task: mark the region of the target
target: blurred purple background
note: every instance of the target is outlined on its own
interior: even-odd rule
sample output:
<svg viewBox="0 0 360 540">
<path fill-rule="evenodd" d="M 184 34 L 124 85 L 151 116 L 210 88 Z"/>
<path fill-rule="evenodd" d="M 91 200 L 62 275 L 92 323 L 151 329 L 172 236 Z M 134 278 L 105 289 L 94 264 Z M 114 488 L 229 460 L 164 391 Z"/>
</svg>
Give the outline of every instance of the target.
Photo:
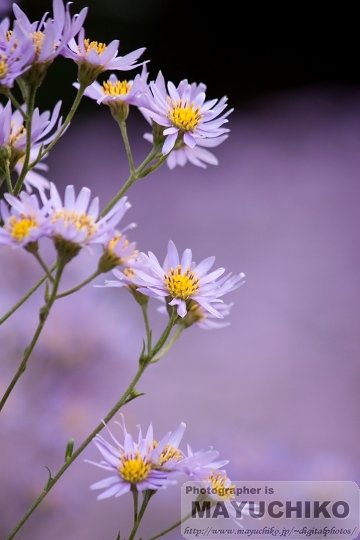
<svg viewBox="0 0 360 540">
<path fill-rule="evenodd" d="M 231 480 L 360 480 L 358 436 L 360 321 L 359 251 L 360 93 L 346 89 L 290 91 L 253 102 L 250 109 L 230 115 L 230 138 L 214 151 L 221 164 L 204 170 L 188 165 L 170 172 L 166 166 L 133 186 L 128 195 L 132 206 L 122 222 L 136 221 L 139 227 L 128 234 L 142 251 L 152 250 L 162 262 L 170 237 L 181 251 L 191 246 L 196 261 L 216 254 L 215 266 L 246 274 L 246 284 L 223 299 L 234 302 L 229 327 L 208 332 L 195 328 L 188 329 L 165 358 L 149 368 L 137 388 L 147 394 L 123 408 L 128 429 L 137 434 L 136 423 L 145 428 L 152 420 L 157 439 L 183 421 L 188 425 L 182 445 L 183 450 L 188 442 L 195 450 L 211 445 L 230 463 L 226 469 Z M 46 464 L 55 473 L 63 461 L 67 440 L 74 436 L 77 446 L 119 398 L 134 373 L 144 333 L 140 310 L 126 290 L 93 288 L 90 284 L 75 296 L 60 300 L 55 306 L 28 367 L 2 413 L 0 533 L 5 537 L 38 495 L 47 480 Z M 118 531 L 127 536 L 130 524 L 131 496 L 96 502 L 96 494 L 87 487 L 107 474 L 83 462 L 84 458 L 100 461 L 98 450 L 91 444 L 52 491 L 17 537 L 35 540 L 46 538 L 77 540 L 116 537 Z M 118 130 L 107 109 L 98 107 L 93 115 L 80 115 L 48 159 L 50 179 L 63 188 L 66 184 L 89 185 L 103 206 L 127 178 L 127 165 Z M 0 328 L 1 349 L 0 384 L 4 391 L 36 326 L 43 293 L 39 292 Z M 27 252 L 2 247 L 0 314 L 10 308 L 43 273 Z M 180 486 L 156 494 L 139 535 L 150 538 L 180 518 Z M 93 271 L 97 258 L 85 251 L 70 263 L 62 289 L 76 285 Z M 129 132 L 138 164 L 151 146 L 141 138 L 148 125 L 134 112 L 129 119 Z M 165 322 L 154 301 L 150 309 L 155 333 L 159 334 Z M 54 260 L 50 242 L 44 241 L 43 249 L 49 264 Z M 120 429 L 112 424 L 111 429 L 120 436 Z M 168 538 L 180 538 L 178 530 Z"/>
</svg>

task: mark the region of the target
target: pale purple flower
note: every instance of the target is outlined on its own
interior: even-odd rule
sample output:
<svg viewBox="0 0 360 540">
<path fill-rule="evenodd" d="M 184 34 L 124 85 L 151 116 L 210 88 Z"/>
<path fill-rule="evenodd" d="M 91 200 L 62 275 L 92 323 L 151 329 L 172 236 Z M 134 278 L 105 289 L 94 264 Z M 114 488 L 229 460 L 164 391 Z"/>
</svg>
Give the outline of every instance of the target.
<svg viewBox="0 0 360 540">
<path fill-rule="evenodd" d="M 29 69 L 29 64 L 33 58 L 34 54 L 32 46 L 32 39 L 28 36 L 24 36 L 20 43 L 15 32 L 9 32 L 10 20 L 7 18 L 0 23 L 0 87 L 12 88 L 15 80 Z"/>
<path fill-rule="evenodd" d="M 194 453 L 191 447 L 188 444 L 187 449 L 187 456 L 176 464 L 176 471 L 180 473 L 186 473 L 193 481 L 203 481 L 211 476 L 214 471 L 228 464 L 229 460 L 216 460 L 219 456 L 219 452 L 215 451 L 210 447 L 201 450 Z"/>
<path fill-rule="evenodd" d="M 91 192 L 89 188 L 83 187 L 76 198 L 74 186 L 68 185 L 65 190 L 64 204 L 54 184 L 51 182 L 49 204 L 51 208 L 50 212 L 51 228 L 51 237 L 60 238 L 80 246 L 84 246 L 93 243 L 105 244 L 115 235 L 115 227 L 124 215 L 131 205 L 127 201 L 127 197 L 123 197 L 105 216 L 99 219 L 99 201 L 98 197 L 94 198 L 89 207 Z M 45 195 L 42 195 L 43 200 L 46 200 Z"/>
<path fill-rule="evenodd" d="M 196 145 L 192 148 L 186 145 L 181 140 L 178 148 L 177 142 L 173 149 L 169 154 L 166 163 L 170 169 L 174 169 L 177 165 L 184 166 L 188 161 L 194 165 L 204 168 L 207 168 L 207 164 L 214 165 L 218 165 L 218 161 L 214 154 L 205 149 L 218 146 L 228 138 L 228 135 L 224 135 L 210 139 L 202 139 L 195 137 Z M 145 133 L 144 138 L 153 144 L 153 135 L 149 133 Z"/>
<path fill-rule="evenodd" d="M 185 429 L 185 424 L 181 423 L 173 433 L 167 433 L 159 442 L 154 439 L 151 423 L 144 438 L 140 427 L 137 441 L 127 432 L 123 417 L 122 424 L 116 423 L 123 429 L 124 443 L 120 443 L 108 429 L 109 433 L 116 446 L 116 448 L 100 435 L 95 435 L 94 442 L 104 458 L 100 463 L 87 460 L 85 461 L 105 470 L 110 471 L 113 475 L 91 485 L 90 489 L 105 489 L 97 498 L 98 500 L 113 497 L 118 497 L 135 488 L 138 492 L 146 490 L 157 490 L 175 483 L 173 470 L 178 462 L 183 456 L 178 447 Z"/>
<path fill-rule="evenodd" d="M 82 9 L 80 13 L 71 18 L 69 9 L 71 2 L 67 3 L 65 8 L 62 0 L 53 0 L 53 19 L 49 18 L 46 12 L 39 23 L 39 21 L 32 23 L 18 5 L 14 4 L 13 7 L 14 14 L 16 18 L 13 32 L 19 44 L 30 35 L 32 39 L 33 58 L 31 63 L 48 63 L 53 61 L 55 57 L 62 53 L 63 49 L 68 43 L 80 30 L 84 22 L 87 12 L 87 8 Z"/>
<path fill-rule="evenodd" d="M 118 102 L 122 102 L 134 105 L 137 103 L 137 98 L 141 90 L 140 83 L 141 76 L 137 75 L 134 80 L 119 80 L 115 74 L 111 74 L 107 80 L 100 84 L 96 81 L 86 88 L 84 95 L 94 100 L 99 104 L 104 104 L 110 106 Z M 79 88 L 79 83 L 74 83 L 74 87 Z"/>
<path fill-rule="evenodd" d="M 146 295 L 156 297 L 170 297 L 169 305 L 177 307 L 177 314 L 184 318 L 189 308 L 189 301 L 194 300 L 206 311 L 219 318 L 223 318 L 222 313 L 213 305 L 220 302 L 219 297 L 241 285 L 243 274 L 232 277 L 228 275 L 218 280 L 226 269 L 220 268 L 208 274 L 215 261 L 215 257 L 210 257 L 204 260 L 197 265 L 192 261 L 192 252 L 189 248 L 185 250 L 180 260 L 178 252 L 174 243 L 169 241 L 167 255 L 162 268 L 152 251 L 147 255 L 142 253 L 143 260 L 148 264 L 144 269 L 137 269 L 133 281 L 138 287 L 138 291 Z"/>
<path fill-rule="evenodd" d="M 139 65 L 135 62 L 145 50 L 145 48 L 140 48 L 122 57 L 117 55 L 119 46 L 119 40 L 114 40 L 107 45 L 96 41 L 91 41 L 85 38 L 85 32 L 83 28 L 79 32 L 77 44 L 74 38 L 70 40 L 67 47 L 62 50 L 62 55 L 73 60 L 79 64 L 86 64 L 91 67 L 95 68 L 97 75 L 108 70 L 116 70 L 125 71 L 133 69 Z"/>
<path fill-rule="evenodd" d="M 227 97 L 218 100 L 205 101 L 205 94 L 206 86 L 200 82 L 199 86 L 195 83 L 189 84 L 187 80 L 182 80 L 177 88 L 172 82 L 168 82 L 166 90 L 164 77 L 160 71 L 155 82 L 150 82 L 148 91 L 142 96 L 140 110 L 157 124 L 165 128 L 163 133 L 166 137 L 162 149 L 164 155 L 168 154 L 174 147 L 177 141 L 181 140 L 186 146 L 193 148 L 197 143 L 197 139 L 216 138 L 230 131 L 221 126 L 228 121 L 226 117 L 233 111 L 231 110 L 220 116 L 226 107 Z"/>
<path fill-rule="evenodd" d="M 104 251 L 107 256 L 110 256 L 117 260 L 117 265 L 122 265 L 127 267 L 131 267 L 136 260 L 139 254 L 135 242 L 129 242 L 129 241 L 122 231 L 118 231 L 116 230 L 114 235 L 109 241 L 104 244 Z"/>
<path fill-rule="evenodd" d="M 0 146 L 6 145 L 18 152 L 18 159 L 25 153 L 26 145 L 26 131 L 23 117 L 18 110 L 12 111 L 10 99 L 6 106 L 0 105 Z M 40 114 L 38 107 L 34 110 L 31 133 L 31 143 L 32 147 L 37 145 L 39 149 L 41 145 L 47 146 L 57 135 L 61 127 L 62 122 L 62 118 L 60 117 L 54 132 L 50 135 L 58 119 L 61 106 L 61 100 L 55 106 L 51 115 L 48 110 Z M 23 112 L 26 112 L 26 106 L 22 105 Z"/>
<path fill-rule="evenodd" d="M 6 193 L 4 197 L 11 206 L 11 211 L 2 199 L 0 202 L 0 209 L 1 217 L 4 223 L 3 227 L 0 228 L 0 244 L 9 245 L 13 247 L 22 247 L 32 242 L 36 242 L 40 237 L 48 235 L 50 229 L 50 225 L 48 217 L 48 206 L 46 205 L 40 208 L 38 199 L 34 194 L 30 195 L 23 191 L 18 198 Z"/>
</svg>

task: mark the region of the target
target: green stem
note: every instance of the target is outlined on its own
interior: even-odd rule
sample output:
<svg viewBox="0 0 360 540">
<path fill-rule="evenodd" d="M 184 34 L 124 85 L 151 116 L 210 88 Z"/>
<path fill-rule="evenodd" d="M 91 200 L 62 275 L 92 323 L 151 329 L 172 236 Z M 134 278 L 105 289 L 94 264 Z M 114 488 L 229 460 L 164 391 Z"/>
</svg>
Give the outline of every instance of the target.
<svg viewBox="0 0 360 540">
<path fill-rule="evenodd" d="M 166 342 L 173 327 L 178 317 L 176 307 L 174 307 L 168 324 L 165 330 L 155 346 L 152 350 L 151 353 L 151 360 L 153 359 L 163 346 Z"/>
<path fill-rule="evenodd" d="M 19 87 L 22 94 L 22 96 L 25 103 L 27 99 L 27 87 L 24 82 L 22 78 L 20 76 L 16 81 Z"/>
<path fill-rule="evenodd" d="M 143 316 L 145 326 L 146 330 L 147 342 L 147 354 L 149 354 L 151 349 L 152 334 L 149 323 L 147 308 L 148 310 L 148 305 L 147 303 L 145 304 L 141 304 L 141 308 Z"/>
<path fill-rule="evenodd" d="M 104 419 L 92 432 L 81 445 L 63 465 L 54 477 L 49 479 L 43 491 L 28 511 L 18 523 L 6 540 L 11 540 L 25 523 L 33 512 L 64 473 L 73 462 L 89 444 L 93 439 L 113 417 L 128 400 L 132 396 L 134 395 L 135 387 L 144 372 L 150 363 L 153 357 L 162 345 L 166 340 L 174 324 L 172 316 L 168 324 L 151 353 L 146 358 L 140 357 L 138 371 L 120 399 L 115 405 Z M 142 505 L 138 518 L 141 519 L 145 510 Z M 177 314 L 175 308 L 173 314 Z"/>
<path fill-rule="evenodd" d="M 76 292 L 89 283 L 99 275 L 102 273 L 98 268 L 91 276 L 75 287 L 57 295 L 55 299 L 59 299 L 74 293 Z"/>
<path fill-rule="evenodd" d="M 138 492 L 135 487 L 135 489 L 130 490 L 132 491 L 134 507 L 134 523 L 137 521 L 138 517 Z"/>
<path fill-rule="evenodd" d="M 54 477 L 50 479 L 39 497 L 10 534 L 6 540 L 11 540 L 18 531 L 23 525 L 52 488 L 68 468 L 100 431 L 104 428 L 104 424 L 107 424 L 118 411 L 123 406 L 134 389 L 136 384 L 140 378 L 147 366 L 147 364 L 139 367 L 138 371 L 131 383 L 120 399 L 104 419 L 92 432 L 81 445 L 63 465 Z"/>
<path fill-rule="evenodd" d="M 26 102 L 27 106 L 26 133 L 26 148 L 23 165 L 21 172 L 18 178 L 14 188 L 14 195 L 16 196 L 20 193 L 25 177 L 29 170 L 29 166 L 31 149 L 32 125 L 32 120 L 36 95 L 37 87 L 34 86 L 29 89 Z"/>
<path fill-rule="evenodd" d="M 25 122 L 27 119 L 27 115 L 23 110 L 20 104 L 17 100 L 9 88 L 8 91 L 6 94 L 6 95 L 11 101 L 14 106 L 21 114 Z"/>
<path fill-rule="evenodd" d="M 32 169 L 54 146 L 58 141 L 70 123 L 79 105 L 84 93 L 87 86 L 80 84 L 78 91 L 72 106 L 64 122 L 56 136 L 51 142 L 43 151 L 39 152 L 38 156 L 30 165 L 29 169 Z"/>
<path fill-rule="evenodd" d="M 45 271 L 46 275 L 46 276 L 50 281 L 52 284 L 54 281 L 54 280 L 53 276 L 52 276 L 49 268 L 48 268 L 38 252 L 38 250 L 34 251 L 31 251 L 36 259 L 39 263 L 43 270 Z"/>
<path fill-rule="evenodd" d="M 179 526 L 193 515 L 193 512 L 190 512 L 190 513 L 180 520 L 173 525 L 166 529 L 160 533 L 150 538 L 149 540 L 155 540 L 160 537 L 163 536 L 174 529 Z"/>
<path fill-rule="evenodd" d="M 140 174 L 142 175 L 138 177 L 140 178 L 143 178 L 160 167 L 166 160 L 167 159 L 169 154 L 165 155 L 163 155 L 159 158 L 158 162 L 153 165 Z"/>
<path fill-rule="evenodd" d="M 126 121 L 122 120 L 124 121 L 118 121 L 125 147 L 130 169 L 130 174 L 135 173 L 135 167 L 133 159 L 129 141 L 127 133 L 126 122 Z"/>
<path fill-rule="evenodd" d="M 12 307 L 1 319 L 0 317 L 0 326 L 29 298 L 42 284 L 47 279 L 47 275 L 45 275 Z M 56 268 L 56 264 L 55 264 L 48 270 L 51 272 Z"/>
<path fill-rule="evenodd" d="M 103 210 L 100 214 L 100 218 L 105 216 L 114 206 L 126 192 L 131 186 L 135 181 L 142 177 L 141 175 L 144 168 L 154 159 L 157 154 L 159 150 L 159 146 L 154 146 L 152 150 L 147 157 L 135 171 L 131 174 L 126 182 L 120 190 L 110 202 Z"/>
<path fill-rule="evenodd" d="M 129 536 L 128 540 L 133 540 L 134 537 L 140 525 L 142 519 L 144 515 L 151 498 L 156 492 L 157 491 L 150 490 L 146 490 L 144 496 L 142 505 L 139 514 L 137 518 L 134 522 L 133 528 Z"/>
<path fill-rule="evenodd" d="M 183 326 L 179 325 L 177 329 L 172 337 L 169 341 L 162 349 L 151 361 L 151 363 L 155 363 L 163 357 L 171 348 L 175 342 L 180 336 L 184 328 Z"/>
<path fill-rule="evenodd" d="M 12 187 L 10 173 L 9 160 L 6 160 L 5 163 L 5 175 L 8 192 L 11 194 L 13 193 L 13 189 Z"/>
<path fill-rule="evenodd" d="M 26 369 L 29 358 L 36 344 L 47 319 L 51 308 L 56 299 L 56 295 L 62 273 L 65 266 L 64 262 L 60 260 L 57 268 L 57 272 L 54 280 L 52 293 L 46 301 L 45 305 L 40 309 L 39 318 L 40 320 L 34 335 L 28 347 L 25 349 L 23 359 L 19 367 L 2 398 L 0 404 L 0 411 L 1 411 L 17 382 Z"/>
</svg>

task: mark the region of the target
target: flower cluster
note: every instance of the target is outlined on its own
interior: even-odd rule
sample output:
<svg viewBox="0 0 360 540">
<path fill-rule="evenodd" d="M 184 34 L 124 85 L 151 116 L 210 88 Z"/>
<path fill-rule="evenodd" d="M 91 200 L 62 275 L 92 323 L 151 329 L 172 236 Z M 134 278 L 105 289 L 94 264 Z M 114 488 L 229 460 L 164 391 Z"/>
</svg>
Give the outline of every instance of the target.
<svg viewBox="0 0 360 540">
<path fill-rule="evenodd" d="M 50 184 L 50 198 L 42 194 L 43 204 L 41 208 L 37 197 L 33 194 L 29 195 L 23 191 L 18 198 L 6 193 L 5 198 L 11 208 L 10 212 L 5 202 L 1 201 L 1 216 L 5 224 L 0 231 L 0 243 L 17 247 L 23 247 L 45 236 L 52 238 L 59 252 L 63 253 L 70 249 L 76 254 L 81 248 L 90 244 L 102 244 L 105 251 L 112 251 L 115 255 L 115 262 L 110 268 L 131 260 L 137 256 L 135 244 L 127 242 L 126 237 L 115 228 L 126 212 L 131 206 L 126 197 L 121 198 L 107 214 L 99 219 L 99 198 L 94 198 L 90 204 L 91 190 L 84 186 L 77 197 L 73 186 L 67 186 L 63 202 L 54 184 Z"/>
<path fill-rule="evenodd" d="M 244 274 L 225 274 L 225 268 L 212 269 L 216 258 L 212 255 L 198 263 L 194 262 L 191 249 L 187 249 L 180 255 L 174 243 L 169 241 L 163 265 L 153 253 L 139 253 L 134 242 L 130 242 L 125 234 L 134 224 L 120 229 L 118 225 L 131 205 L 124 194 L 134 182 L 143 178 L 166 162 L 170 169 L 190 163 L 201 168 L 218 164 L 218 159 L 208 150 L 222 144 L 228 137 L 229 130 L 226 126 L 231 109 L 227 109 L 227 98 L 207 100 L 205 85 L 182 80 L 177 86 L 159 72 L 155 80 L 148 81 L 147 61 L 138 61 L 146 48 L 139 48 L 123 56 L 118 56 L 119 39 L 107 44 L 85 38 L 84 24 L 88 8 L 71 17 L 69 3 L 53 0 L 53 17 L 44 14 L 40 21 L 31 22 L 17 4 L 13 4 L 14 21 L 11 28 L 8 18 L 0 23 L 0 92 L 7 100 L 5 105 L 0 104 L 0 186 L 8 188 L 0 203 L 0 244 L 15 248 L 22 247 L 34 255 L 46 274 L 33 291 L 46 279 L 45 304 L 40 311 L 40 322 L 30 346 L 25 351 L 22 363 L 1 402 L 2 406 L 22 373 L 55 301 L 79 290 L 100 274 L 112 270 L 116 280 L 105 281 L 105 287 L 126 287 L 141 306 L 147 335 L 139 361 L 139 370 L 124 397 L 112 410 L 112 414 L 136 395 L 134 386 L 147 366 L 159 360 L 169 349 L 184 329 L 194 325 L 207 329 L 227 326 L 222 320 L 230 313 L 232 304 L 225 304 L 221 297 L 242 285 Z M 103 458 L 100 463 L 88 462 L 112 474 L 91 485 L 92 490 L 101 490 L 98 500 L 130 493 L 151 491 L 143 498 L 174 483 L 179 475 L 186 475 L 210 489 L 212 499 L 228 501 L 229 497 L 225 494 L 232 485 L 222 467 L 227 464 L 212 447 L 194 452 L 189 445 L 185 453 L 179 448 L 185 429 L 184 422 L 160 439 L 155 439 L 151 423 L 144 436 L 140 427 L 137 439 L 128 432 L 121 414 L 123 441 L 119 442 L 105 425 L 115 446 L 98 433 L 93 440 Z M 107 106 L 120 127 L 130 171 L 129 178 L 101 213 L 98 196 L 92 199 L 90 189 L 83 186 L 77 194 L 74 185 L 67 185 L 63 198 L 56 187 L 38 172 L 48 170 L 43 160 L 68 128 L 83 96 Z M 59 55 L 74 61 L 77 66 L 77 81 L 72 84 L 77 90 L 74 102 L 64 121 L 60 115 L 61 101 L 52 110 L 40 113 L 36 105 L 37 90 L 43 82 L 49 66 Z M 89 249 L 94 243 L 103 247 L 96 271 L 80 284 L 59 294 L 59 288 L 65 266 L 84 248 Z M 153 145 L 149 155 L 136 167 L 126 127 L 130 107 L 137 107 L 153 130 L 143 136 Z M 154 344 L 147 309 L 150 297 L 161 301 L 160 311 L 168 314 L 170 318 L 160 338 Z M 39 241 L 42 237 L 51 239 L 57 252 L 57 262 L 49 269 L 39 254 Z M 118 72 L 141 68 L 141 72 L 129 79 L 118 78 Z M 11 90 L 16 82 L 22 97 L 19 102 Z M 102 83 L 96 79 L 108 70 L 113 71 Z M 72 459 L 72 447 L 68 445 L 65 459 Z M 140 523 L 139 511 L 131 538 Z M 137 500 L 135 495 L 134 504 L 137 515 Z M 87 439 L 88 443 L 99 427 Z"/>
<path fill-rule="evenodd" d="M 186 426 L 182 422 L 173 433 L 169 432 L 158 442 L 154 437 L 153 428 L 151 423 L 144 437 L 140 426 L 137 441 L 133 438 L 126 428 L 123 415 L 121 423 L 115 422 L 123 429 L 124 443 L 120 443 L 108 429 L 110 435 L 116 446 L 111 445 L 100 435 L 96 435 L 94 442 L 105 460 L 99 463 L 87 460 L 85 461 L 110 472 L 114 474 L 91 485 L 91 490 L 106 489 L 97 498 L 98 500 L 108 498 L 112 496 L 118 497 L 132 490 L 140 491 L 161 489 L 177 482 L 175 478 L 181 474 L 187 474 L 191 479 L 209 483 L 214 478 L 225 475 L 224 471 L 215 472 L 221 467 L 227 464 L 227 460 L 217 461 L 219 454 L 210 447 L 195 453 L 188 446 L 188 453 L 186 457 L 179 448 Z"/>
</svg>

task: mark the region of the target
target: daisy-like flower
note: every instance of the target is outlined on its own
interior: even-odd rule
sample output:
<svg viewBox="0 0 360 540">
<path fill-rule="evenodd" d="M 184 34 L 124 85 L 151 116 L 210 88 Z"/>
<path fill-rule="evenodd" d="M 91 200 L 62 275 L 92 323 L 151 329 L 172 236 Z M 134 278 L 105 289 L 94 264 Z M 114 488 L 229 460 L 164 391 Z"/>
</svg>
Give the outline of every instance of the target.
<svg viewBox="0 0 360 540">
<path fill-rule="evenodd" d="M 29 64 L 33 57 L 32 42 L 30 37 L 26 37 L 19 43 L 16 33 L 9 32 L 10 23 L 8 17 L 0 23 L 0 87 L 12 88 L 15 80 L 26 72 L 30 68 Z"/>
<path fill-rule="evenodd" d="M 107 80 L 100 84 L 96 81 L 86 88 L 84 95 L 95 100 L 99 104 L 108 105 L 112 113 L 115 118 L 126 119 L 128 115 L 129 105 L 137 105 L 137 99 L 142 89 L 142 82 L 143 80 L 140 75 L 137 75 L 134 80 L 119 80 L 115 74 L 111 74 Z M 74 82 L 74 86 L 78 89 L 80 85 Z"/>
<path fill-rule="evenodd" d="M 104 459 L 99 463 L 85 460 L 89 463 L 113 473 L 113 475 L 90 486 L 90 490 L 105 489 L 97 498 L 98 500 L 108 498 L 112 496 L 118 497 L 134 489 L 138 491 L 151 490 L 157 490 L 177 482 L 173 479 L 176 474 L 172 472 L 178 462 L 183 456 L 178 447 L 185 429 L 185 424 L 181 423 L 173 433 L 167 433 L 158 443 L 153 436 L 153 429 L 151 423 L 144 438 L 140 427 L 137 441 L 127 432 L 123 418 L 121 424 L 114 422 L 122 428 L 124 436 L 124 444 L 122 444 L 108 431 L 116 447 L 107 442 L 100 434 L 93 439 Z"/>
<path fill-rule="evenodd" d="M 213 154 L 205 148 L 212 148 L 218 146 L 228 138 L 228 135 L 224 135 L 210 139 L 203 139 L 195 137 L 196 145 L 192 148 L 184 144 L 183 140 L 178 142 L 168 156 L 166 163 L 170 169 L 174 169 L 177 165 L 184 166 L 188 161 L 194 165 L 204 168 L 207 168 L 207 164 L 214 165 L 218 165 L 218 161 L 214 154 Z M 153 135 L 149 133 L 145 133 L 144 138 L 153 144 Z"/>
<path fill-rule="evenodd" d="M 172 150 L 177 142 L 182 141 L 187 147 L 195 148 L 198 139 L 216 138 L 230 131 L 221 126 L 229 120 L 225 119 L 233 110 L 228 111 L 219 117 L 226 107 L 227 97 L 217 100 L 205 101 L 205 94 L 206 86 L 202 83 L 198 85 L 195 83 L 189 84 L 187 80 L 182 80 L 177 88 L 172 82 L 168 82 L 166 90 L 164 78 L 160 71 L 155 82 L 150 82 L 149 89 L 142 97 L 140 110 L 157 124 L 164 127 L 163 134 L 166 138 L 161 151 L 165 156 Z"/>
<path fill-rule="evenodd" d="M 5 199 L 11 206 L 11 212 L 3 199 L 0 203 L 0 209 L 1 217 L 4 223 L 3 227 L 0 230 L 0 244 L 9 245 L 13 247 L 23 247 L 29 244 L 37 241 L 40 237 L 48 235 L 50 228 L 50 224 L 47 216 L 48 208 L 45 204 L 41 209 L 38 200 L 34 194 L 30 195 L 23 191 L 18 198 L 8 194 L 4 195 Z"/>
<path fill-rule="evenodd" d="M 62 252 L 74 249 L 74 253 L 77 254 L 80 248 L 89 244 L 94 243 L 106 244 L 115 234 L 115 227 L 124 215 L 131 205 L 127 201 L 127 197 L 123 197 L 105 216 L 98 220 L 99 214 L 99 201 L 98 197 L 94 198 L 90 205 L 91 190 L 84 186 L 76 198 L 74 186 L 70 185 L 66 187 L 65 191 L 64 204 L 55 186 L 52 182 L 50 185 L 50 198 L 48 202 L 51 208 L 50 213 L 51 230 L 50 235 L 54 238 L 57 249 Z M 41 197 L 46 200 L 44 195 Z"/>
<path fill-rule="evenodd" d="M 207 275 L 207 271 L 214 265 L 215 257 L 210 257 L 204 260 L 197 265 L 192 261 L 192 252 L 189 248 L 185 250 L 180 261 L 178 252 L 174 243 L 169 240 L 167 257 L 162 268 L 153 252 L 141 255 L 148 265 L 143 269 L 137 269 L 133 281 L 138 287 L 138 291 L 146 295 L 156 297 L 170 297 L 169 305 L 177 307 L 177 312 L 180 317 L 185 317 L 188 311 L 190 301 L 194 300 L 206 311 L 219 318 L 223 318 L 222 313 L 213 305 L 220 302 L 219 297 L 241 285 L 243 274 L 232 277 L 228 275 L 219 280 L 218 279 L 224 272 L 225 268 L 220 268 Z"/>
<path fill-rule="evenodd" d="M 26 148 L 26 130 L 23 118 L 21 114 L 18 110 L 12 111 L 10 99 L 6 106 L 0 105 L 0 146 L 7 146 L 11 149 L 10 166 L 10 171 L 14 168 L 17 162 L 24 156 Z M 61 104 L 60 100 L 55 106 L 51 115 L 49 111 L 40 114 L 39 109 L 35 108 L 33 116 L 31 135 L 31 144 L 33 149 L 48 145 L 57 135 L 62 125 L 62 117 L 58 120 Z M 49 135 L 53 129 L 57 121 L 58 121 L 55 131 Z M 26 106 L 23 104 L 22 108 L 26 113 Z"/>
<path fill-rule="evenodd" d="M 222 470 L 220 471 L 212 470 L 211 475 L 204 479 L 202 483 L 203 483 L 211 499 L 218 501 L 228 501 L 235 498 L 236 489 L 235 485 L 231 483 L 230 479 L 227 476 L 226 471 Z"/>
<path fill-rule="evenodd" d="M 187 474 L 193 481 L 203 481 L 210 477 L 216 470 L 228 464 L 228 460 L 217 460 L 220 454 L 211 447 L 206 448 L 194 453 L 191 447 L 188 444 L 187 451 L 187 456 L 176 465 L 176 471 Z"/>
<path fill-rule="evenodd" d="M 53 9 L 54 19 L 47 17 L 48 13 L 45 13 L 40 22 L 31 23 L 26 15 L 17 4 L 13 4 L 13 9 L 16 19 L 13 32 L 19 44 L 29 36 L 31 37 L 33 54 L 32 65 L 49 64 L 60 54 L 71 39 L 78 33 L 84 22 L 88 8 L 82 9 L 80 13 L 71 18 L 69 10 L 70 6 L 70 2 L 64 7 L 63 0 L 53 0 Z"/>
<path fill-rule="evenodd" d="M 107 45 L 96 41 L 91 41 L 85 38 L 85 32 L 82 27 L 78 36 L 78 43 L 73 39 L 70 40 L 67 47 L 62 51 L 62 55 L 75 61 L 79 65 L 78 76 L 79 82 L 88 86 L 92 84 L 100 73 L 109 70 L 116 70 L 125 71 L 133 69 L 139 65 L 135 62 L 145 50 L 145 48 L 140 48 L 122 57 L 117 57 L 120 40 L 114 40 Z"/>
<path fill-rule="evenodd" d="M 104 272 L 106 272 L 112 269 L 116 266 L 122 265 L 127 267 L 131 267 L 138 257 L 139 253 L 136 247 L 136 242 L 130 242 L 124 234 L 123 235 L 125 228 L 123 231 L 115 231 L 115 235 L 106 243 L 104 245 L 104 252 L 98 263 L 100 269 Z M 132 224 L 125 229 L 133 228 L 136 224 Z"/>
</svg>

